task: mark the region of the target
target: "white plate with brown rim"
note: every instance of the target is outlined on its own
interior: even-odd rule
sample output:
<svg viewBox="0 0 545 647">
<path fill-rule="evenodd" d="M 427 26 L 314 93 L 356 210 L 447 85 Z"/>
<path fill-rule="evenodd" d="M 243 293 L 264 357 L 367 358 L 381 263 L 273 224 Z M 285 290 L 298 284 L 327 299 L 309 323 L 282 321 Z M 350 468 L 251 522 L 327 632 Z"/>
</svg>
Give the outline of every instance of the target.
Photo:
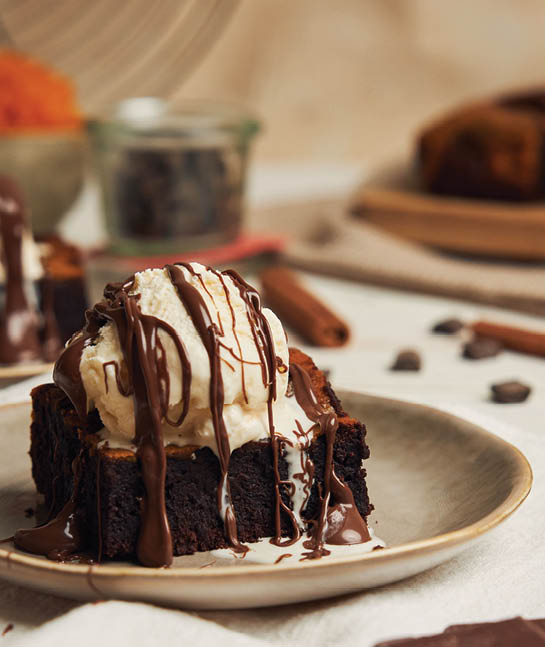
<svg viewBox="0 0 545 647">
<path fill-rule="evenodd" d="M 365 554 L 329 557 L 295 563 L 259 564 L 248 558 L 241 560 L 211 559 L 210 552 L 175 558 L 173 566 L 167 569 L 151 569 L 128 563 L 112 562 L 96 565 L 55 562 L 16 550 L 10 542 L 0 543 L 0 577 L 11 582 L 58 595 L 86 600 L 107 599 L 141 600 L 180 608 L 203 609 L 225 609 L 275 605 L 321 599 L 391 583 L 431 568 L 472 546 L 482 536 L 509 516 L 525 499 L 531 488 L 532 472 L 526 459 L 515 447 L 475 424 L 447 413 L 421 405 L 356 393 L 340 393 L 345 408 L 367 424 L 372 456 L 366 463 L 370 496 L 376 508 L 369 520 L 371 528 L 387 543 L 388 548 Z M 0 406 L 0 454 L 3 465 L 0 474 L 0 537 L 10 536 L 16 528 L 32 526 L 32 521 L 25 517 L 25 510 L 36 505 L 37 498 L 31 477 L 28 453 L 30 404 Z"/>
</svg>

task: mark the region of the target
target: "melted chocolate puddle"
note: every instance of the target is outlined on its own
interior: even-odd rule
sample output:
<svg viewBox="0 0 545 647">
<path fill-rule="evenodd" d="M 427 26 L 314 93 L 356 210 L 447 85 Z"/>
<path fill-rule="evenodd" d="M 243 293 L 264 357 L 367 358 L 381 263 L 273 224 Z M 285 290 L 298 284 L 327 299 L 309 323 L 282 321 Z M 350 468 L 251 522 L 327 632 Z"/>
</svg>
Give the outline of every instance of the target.
<svg viewBox="0 0 545 647">
<path fill-rule="evenodd" d="M 17 530 L 14 537 L 14 542 L 17 547 L 31 553 L 44 555 L 55 561 L 65 561 L 70 555 L 79 551 L 83 548 L 83 534 L 81 524 L 81 518 L 77 508 L 77 499 L 79 492 L 81 469 L 80 455 L 74 461 L 72 467 L 74 475 L 74 483 L 72 495 L 69 500 L 55 518 L 44 525 L 31 529 Z"/>
</svg>

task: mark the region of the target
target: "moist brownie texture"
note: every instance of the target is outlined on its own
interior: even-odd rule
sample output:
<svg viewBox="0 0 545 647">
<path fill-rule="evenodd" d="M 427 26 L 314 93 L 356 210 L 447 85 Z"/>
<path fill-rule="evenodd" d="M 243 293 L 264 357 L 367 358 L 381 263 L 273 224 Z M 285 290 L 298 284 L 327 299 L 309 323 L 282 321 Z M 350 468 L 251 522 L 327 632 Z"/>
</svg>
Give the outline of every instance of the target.
<svg viewBox="0 0 545 647">
<path fill-rule="evenodd" d="M 88 549 L 102 558 L 134 558 L 141 520 L 140 504 L 143 493 L 143 485 L 139 461 L 133 451 L 98 446 L 97 431 L 103 426 L 95 411 L 83 423 L 62 390 L 53 384 L 45 384 L 32 391 L 33 407 L 31 433 L 32 472 L 38 491 L 43 494 L 51 518 L 68 502 L 74 488 L 73 461 L 79 454 L 81 463 L 76 509 L 83 520 Z M 223 523 L 218 513 L 217 494 L 220 471 L 219 458 L 208 448 L 167 446 L 166 509 L 172 535 L 174 555 L 179 555 L 229 546 Z M 239 537 L 242 542 L 252 542 L 275 534 L 273 454 L 270 439 L 247 443 L 232 453 L 228 474 Z M 362 461 L 370 455 L 365 440 L 365 426 L 347 415 L 323 374 L 306 354 L 290 348 L 290 362 L 298 364 L 309 374 L 315 394 L 324 410 L 333 409 L 339 419 L 333 450 L 334 469 L 337 476 L 349 486 L 360 514 L 365 519 L 372 509 L 368 497 Z M 316 520 L 320 507 L 319 494 L 323 487 L 326 441 L 324 434 L 313 438 L 308 454 L 314 464 L 314 481 L 303 517 L 308 521 Z M 283 535 L 289 535 L 291 528 L 287 515 L 281 511 Z M 287 462 L 281 457 L 279 467 L 282 479 L 287 478 Z M 284 491 L 281 498 L 290 507 L 290 499 Z"/>
</svg>

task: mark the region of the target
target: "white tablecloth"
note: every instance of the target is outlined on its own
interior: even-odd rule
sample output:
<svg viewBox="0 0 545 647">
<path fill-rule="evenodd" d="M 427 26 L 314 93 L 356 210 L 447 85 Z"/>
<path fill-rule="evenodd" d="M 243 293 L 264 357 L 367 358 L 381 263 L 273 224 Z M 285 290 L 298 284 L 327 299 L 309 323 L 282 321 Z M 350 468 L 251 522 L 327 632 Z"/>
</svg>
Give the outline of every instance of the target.
<svg viewBox="0 0 545 647">
<path fill-rule="evenodd" d="M 453 314 L 469 320 L 482 316 L 544 329 L 545 322 L 533 318 L 437 298 L 417 296 L 316 277 L 306 277 L 311 287 L 346 316 L 355 331 L 350 345 L 342 350 L 308 349 L 320 366 L 332 369 L 332 380 L 335 387 L 366 391 L 438 405 L 475 420 L 519 447 L 531 462 L 535 479 L 532 494 L 514 516 L 462 555 L 430 571 L 397 584 L 332 600 L 271 609 L 194 613 L 162 609 L 150 605 L 119 602 L 83 604 L 52 597 L 0 583 L 0 630 L 10 622 L 15 626 L 0 642 L 6 645 L 56 646 L 60 644 L 95 645 L 215 644 L 224 646 L 269 645 L 286 647 L 295 645 L 367 647 L 389 637 L 439 632 L 449 624 L 498 619 L 520 615 L 528 617 L 545 617 L 545 478 L 545 360 L 505 352 L 496 358 L 474 362 L 459 358 L 460 343 L 428 333 L 431 323 Z M 527 404 L 499 405 L 487 401 L 489 383 L 515 377 L 531 383 L 535 389 Z M 387 368 L 396 350 L 404 346 L 418 347 L 424 357 L 424 369 L 418 374 L 391 373 Z M 28 393 L 29 384 L 11 386 L 0 393 L 0 402 L 17 401 Z"/>
</svg>

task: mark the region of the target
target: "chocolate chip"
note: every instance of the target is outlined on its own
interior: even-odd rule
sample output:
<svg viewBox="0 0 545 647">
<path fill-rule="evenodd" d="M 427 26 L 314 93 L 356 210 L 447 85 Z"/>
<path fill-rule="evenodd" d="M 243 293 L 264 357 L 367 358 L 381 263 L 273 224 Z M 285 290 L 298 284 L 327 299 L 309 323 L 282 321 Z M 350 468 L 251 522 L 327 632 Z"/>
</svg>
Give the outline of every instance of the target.
<svg viewBox="0 0 545 647">
<path fill-rule="evenodd" d="M 449 335 L 454 334 L 458 332 L 464 327 L 464 323 L 460 320 L 455 318 L 450 318 L 441 321 L 435 324 L 432 329 L 432 332 L 440 334 L 445 334 Z"/>
<path fill-rule="evenodd" d="M 476 360 L 493 357 L 499 354 L 503 348 L 501 343 L 494 339 L 477 337 L 463 346 L 463 357 Z"/>
<path fill-rule="evenodd" d="M 421 360 L 420 356 L 416 351 L 407 349 L 399 352 L 390 370 L 395 371 L 419 371 L 421 367 Z"/>
<path fill-rule="evenodd" d="M 32 507 L 29 507 L 24 510 L 24 514 L 26 518 L 30 518 L 33 516 L 34 516 L 35 511 L 34 510 Z"/>
<path fill-rule="evenodd" d="M 492 396 L 492 401 L 499 403 L 517 403 L 524 402 L 528 397 L 531 392 L 531 387 L 518 381 L 510 381 L 508 382 L 498 383 L 491 386 Z"/>
</svg>

